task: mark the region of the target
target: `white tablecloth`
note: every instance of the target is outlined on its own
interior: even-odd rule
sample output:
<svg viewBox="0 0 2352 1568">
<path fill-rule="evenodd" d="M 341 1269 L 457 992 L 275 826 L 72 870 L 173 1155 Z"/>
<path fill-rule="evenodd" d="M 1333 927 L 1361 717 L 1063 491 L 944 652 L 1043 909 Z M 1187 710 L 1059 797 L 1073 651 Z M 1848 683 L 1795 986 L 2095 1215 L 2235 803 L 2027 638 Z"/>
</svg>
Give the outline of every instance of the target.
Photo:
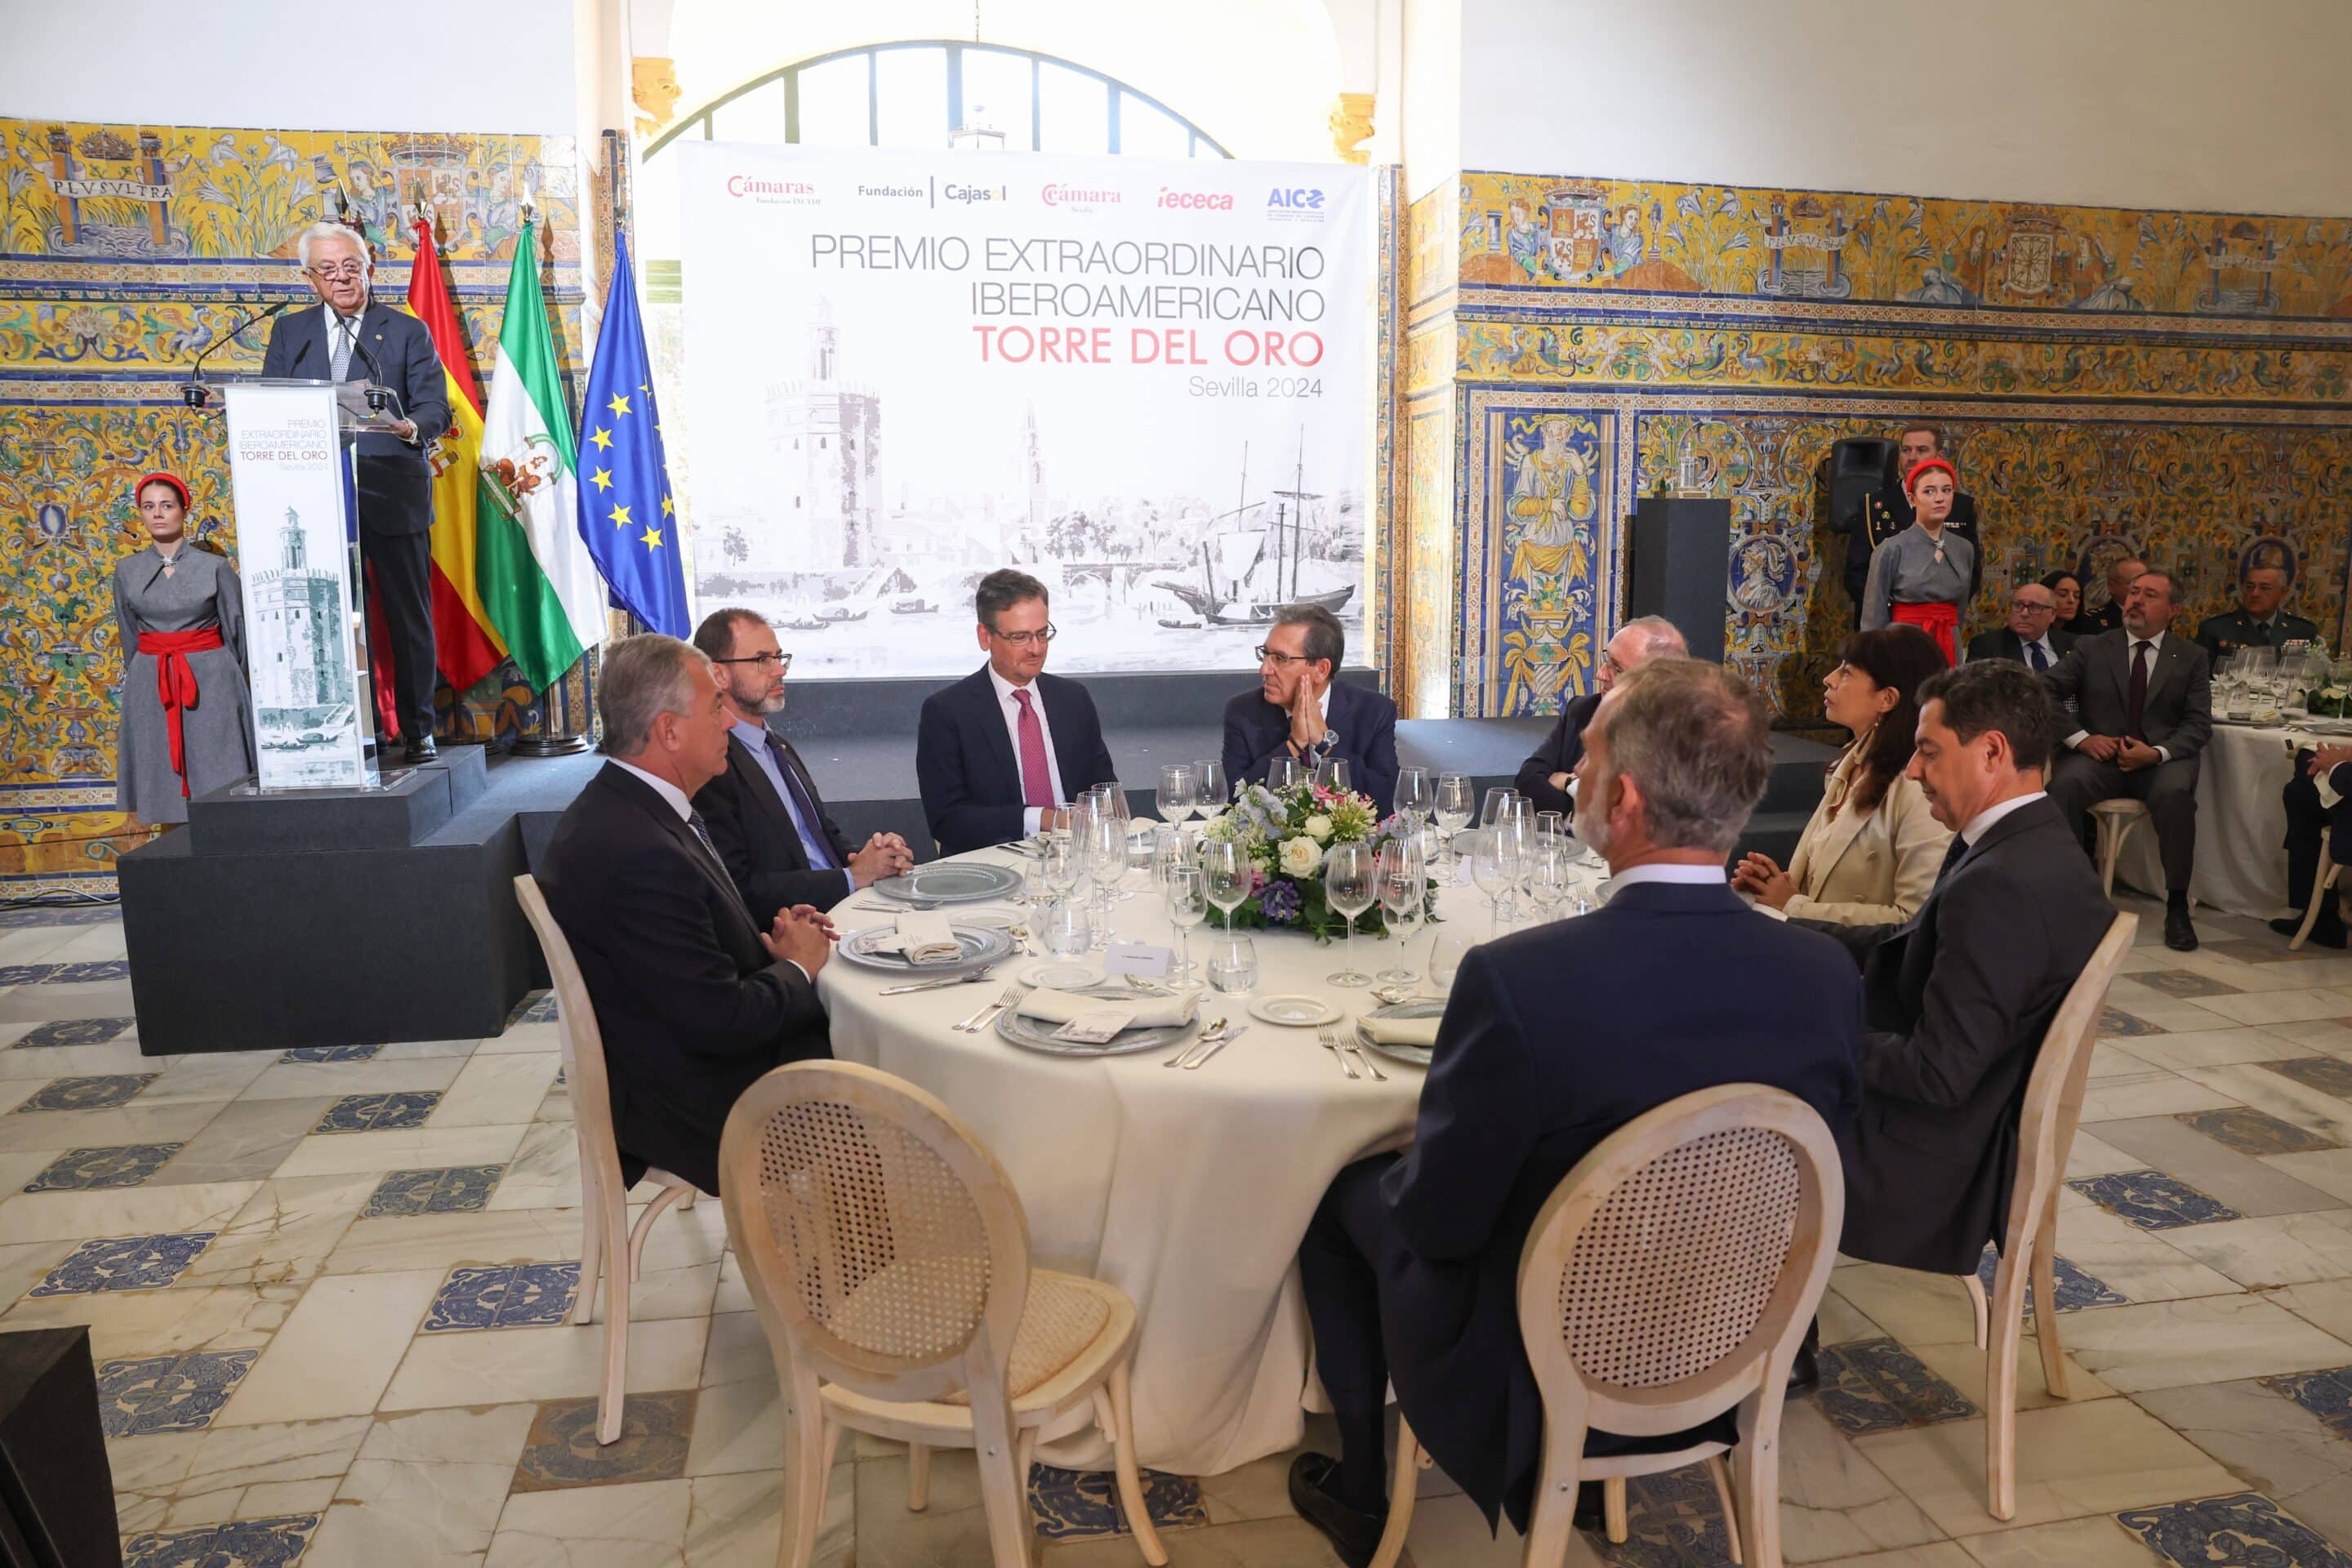
<svg viewBox="0 0 2352 1568">
<path fill-rule="evenodd" d="M 2282 793 L 2293 772 L 2287 729 L 2218 723 L 2203 753 L 2198 788 L 2198 816 L 2192 894 L 2198 903 L 2239 915 L 2267 919 L 2288 912 L 2283 844 L 2285 827 Z M 2145 824 L 2134 830 L 2118 864 L 2118 881 L 2159 896 L 2165 886 L 2153 827 Z"/>
<path fill-rule="evenodd" d="M 1411 1127 L 1423 1073 L 1377 1056 L 1390 1081 L 1348 1081 L 1310 1028 L 1282 1027 L 1247 1017 L 1246 1002 L 1206 993 L 1202 1017 L 1228 1016 L 1250 1028 L 1197 1072 L 1162 1068 L 1163 1052 L 1076 1060 L 1021 1050 L 991 1032 L 968 1036 L 949 1028 L 1040 959 L 1012 959 L 987 982 L 887 998 L 877 994 L 891 978 L 835 958 L 819 974 L 835 1056 L 898 1074 L 934 1093 L 967 1120 L 1005 1168 L 1025 1206 L 1036 1263 L 1112 1281 L 1136 1300 L 1141 1318 L 1134 1369 L 1135 1414 L 1141 1462 L 1183 1474 L 1212 1474 L 1295 1446 L 1302 1436 L 1310 1339 L 1293 1266 L 1297 1247 L 1328 1183 L 1342 1167 Z M 1375 1005 L 1365 991 L 1326 986 L 1322 978 L 1343 968 L 1343 949 L 1288 932 L 1255 931 L 1261 979 L 1253 997 L 1290 991 L 1325 995 L 1350 1017 Z M 1118 934 L 1160 943 L 1171 938 L 1159 900 L 1141 892 L 1118 906 Z M 1440 913 L 1481 938 L 1487 918 L 1483 899 L 1467 888 L 1445 889 Z M 1090 1430 L 1046 1448 L 1056 1463 L 1107 1468 L 1109 1455 Z M 834 913 L 845 932 L 890 917 L 853 906 L 882 901 L 865 893 Z M 1359 936 L 1360 968 L 1391 967 L 1397 943 Z M 1219 917 L 1213 910 L 1191 945 L 1203 962 Z M 1423 926 L 1410 949 L 1418 968 L 1430 939 Z M 1010 862 L 1009 853 L 991 850 L 972 858 Z"/>
</svg>

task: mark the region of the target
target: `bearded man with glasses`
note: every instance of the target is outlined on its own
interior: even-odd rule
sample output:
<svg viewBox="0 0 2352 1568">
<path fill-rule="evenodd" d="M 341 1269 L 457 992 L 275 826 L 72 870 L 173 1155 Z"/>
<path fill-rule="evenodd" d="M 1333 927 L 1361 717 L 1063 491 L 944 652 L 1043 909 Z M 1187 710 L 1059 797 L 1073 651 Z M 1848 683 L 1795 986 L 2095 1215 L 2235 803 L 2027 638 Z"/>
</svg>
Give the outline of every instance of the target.
<svg viewBox="0 0 2352 1568">
<path fill-rule="evenodd" d="M 1092 700 L 1081 683 L 1042 673 L 1053 637 L 1048 590 L 1037 578 L 1007 568 L 985 575 L 975 593 L 976 641 L 989 660 L 980 670 L 925 700 L 919 714 L 916 762 L 919 792 L 929 825 L 943 856 L 1001 844 L 1063 825 L 1065 804 L 1117 777 Z"/>
<path fill-rule="evenodd" d="M 1223 714 L 1223 764 L 1233 784 L 1263 783 L 1276 758 L 1295 758 L 1308 776 L 1327 759 L 1349 763 L 1349 788 L 1371 797 L 1381 817 L 1391 815 L 1399 766 L 1395 746 L 1396 708 L 1379 692 L 1340 683 L 1335 679 L 1344 654 L 1344 631 L 1331 612 L 1315 605 L 1290 605 L 1277 610 L 1264 644 L 1258 647 L 1259 686 L 1231 700 Z"/>
</svg>

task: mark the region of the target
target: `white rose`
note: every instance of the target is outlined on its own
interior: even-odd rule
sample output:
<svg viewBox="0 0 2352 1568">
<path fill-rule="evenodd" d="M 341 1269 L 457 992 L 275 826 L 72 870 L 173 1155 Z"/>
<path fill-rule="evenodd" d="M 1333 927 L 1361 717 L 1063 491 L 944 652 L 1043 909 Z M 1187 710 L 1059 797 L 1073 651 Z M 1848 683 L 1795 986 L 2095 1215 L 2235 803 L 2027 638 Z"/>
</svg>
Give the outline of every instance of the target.
<svg viewBox="0 0 2352 1568">
<path fill-rule="evenodd" d="M 1330 816 L 1321 814 L 1308 816 L 1303 826 L 1304 833 L 1320 844 L 1328 843 L 1333 832 L 1333 826 Z"/>
<path fill-rule="evenodd" d="M 1284 874 L 1296 878 L 1309 876 L 1320 866 L 1323 854 L 1321 847 L 1311 838 L 1301 837 L 1285 840 L 1280 848 L 1280 867 Z"/>
</svg>

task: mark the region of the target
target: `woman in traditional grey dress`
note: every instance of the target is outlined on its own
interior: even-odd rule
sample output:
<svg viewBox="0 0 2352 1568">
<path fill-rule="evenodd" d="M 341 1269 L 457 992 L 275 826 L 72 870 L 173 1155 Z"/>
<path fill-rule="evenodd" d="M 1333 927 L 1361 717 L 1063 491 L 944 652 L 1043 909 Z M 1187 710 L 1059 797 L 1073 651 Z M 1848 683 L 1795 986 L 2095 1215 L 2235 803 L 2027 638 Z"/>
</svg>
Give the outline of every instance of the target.
<svg viewBox="0 0 2352 1568">
<path fill-rule="evenodd" d="M 118 563 L 112 575 L 116 614 L 125 666 L 118 749 L 118 805 L 146 825 L 185 823 L 188 797 L 232 784 L 255 773 L 249 698 L 244 667 L 241 589 L 236 570 L 224 557 L 194 546 L 185 535 L 190 494 L 177 477 L 159 471 L 139 481 L 136 503 L 152 542 Z"/>
</svg>

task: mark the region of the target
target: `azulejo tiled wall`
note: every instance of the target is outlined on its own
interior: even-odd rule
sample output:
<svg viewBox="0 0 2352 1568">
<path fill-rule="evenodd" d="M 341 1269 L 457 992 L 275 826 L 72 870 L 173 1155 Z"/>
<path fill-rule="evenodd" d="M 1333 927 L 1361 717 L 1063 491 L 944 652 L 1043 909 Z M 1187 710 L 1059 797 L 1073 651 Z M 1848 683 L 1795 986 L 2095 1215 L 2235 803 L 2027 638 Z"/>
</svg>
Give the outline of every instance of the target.
<svg viewBox="0 0 2352 1568">
<path fill-rule="evenodd" d="M 1401 444 L 1408 460 L 1402 663 L 1413 711 L 1535 715 L 1589 688 L 1596 648 L 1622 616 L 1623 518 L 1688 456 L 1734 514 L 1726 600 L 1728 656 L 1792 718 L 1808 718 L 1852 614 L 1835 569 L 1840 543 L 1818 513 L 1816 469 L 1834 440 L 1926 416 L 1941 424 L 1985 519 L 1988 566 L 1971 626 L 1995 626 L 2012 582 L 2133 550 L 2183 574 L 2189 620 L 2226 605 L 2237 564 L 2257 551 L 2295 567 L 2294 602 L 2340 645 L 2352 518 L 2352 220 L 2151 212 L 1472 173 L 1412 204 Z"/>
<path fill-rule="evenodd" d="M 235 555 L 236 535 L 218 416 L 186 410 L 179 384 L 206 349 L 205 372 L 257 373 L 267 329 L 221 342 L 255 300 L 309 300 L 293 253 L 301 228 L 331 211 L 339 189 L 375 245 L 378 295 L 403 302 L 413 248 L 402 207 L 430 208 L 479 375 L 486 381 L 526 192 L 539 202 L 567 368 L 578 367 L 581 218 L 578 159 L 569 138 L 116 125 L 0 120 L 0 893 L 111 889 L 113 857 L 146 836 L 113 806 L 116 705 L 121 671 L 109 584 L 114 561 L 144 544 L 128 487 L 150 468 L 174 468 L 194 489 L 197 538 Z M 449 729 L 472 735 L 515 728 L 533 699 L 507 668 L 450 702 Z"/>
</svg>

